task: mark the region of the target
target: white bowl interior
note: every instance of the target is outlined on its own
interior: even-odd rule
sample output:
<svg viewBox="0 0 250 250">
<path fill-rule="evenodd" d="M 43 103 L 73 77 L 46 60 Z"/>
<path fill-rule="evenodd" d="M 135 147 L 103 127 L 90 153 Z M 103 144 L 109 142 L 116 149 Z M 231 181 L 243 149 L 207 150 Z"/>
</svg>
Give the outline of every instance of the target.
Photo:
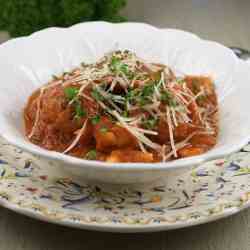
<svg viewBox="0 0 250 250">
<path fill-rule="evenodd" d="M 113 24 L 102 22 L 94 22 L 76 25 L 68 29 L 52 28 L 38 32 L 29 37 L 14 39 L 0 46 L 0 69 L 1 73 L 0 94 L 0 134 L 10 141 L 30 151 L 41 151 L 49 157 L 53 153 L 40 149 L 31 143 L 24 137 L 23 118 L 23 109 L 29 96 L 36 89 L 50 80 L 52 75 L 58 75 L 73 68 L 83 62 L 94 62 L 106 53 L 116 49 L 130 49 L 146 60 L 158 62 L 166 64 L 173 68 L 177 73 L 210 75 L 214 78 L 219 99 L 220 117 L 220 128 L 219 141 L 215 148 L 200 157 L 204 158 L 218 157 L 236 150 L 248 141 L 250 133 L 250 116 L 248 116 L 248 107 L 250 107 L 250 71 L 247 65 L 236 58 L 232 52 L 225 47 L 214 42 L 205 41 L 189 33 L 172 29 L 161 30 L 148 25 L 135 23 Z M 175 161 L 177 165 L 187 159 Z"/>
</svg>

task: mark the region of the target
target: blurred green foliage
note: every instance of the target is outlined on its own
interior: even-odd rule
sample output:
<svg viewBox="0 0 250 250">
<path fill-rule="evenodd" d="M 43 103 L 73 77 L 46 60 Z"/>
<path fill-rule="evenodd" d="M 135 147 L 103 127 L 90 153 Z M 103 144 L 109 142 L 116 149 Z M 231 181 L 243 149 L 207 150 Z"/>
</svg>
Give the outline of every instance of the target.
<svg viewBox="0 0 250 250">
<path fill-rule="evenodd" d="M 10 35 L 15 37 L 18 36 L 28 35 L 35 31 L 48 27 L 53 26 L 66 27 L 80 22 L 96 20 L 101 20 L 115 22 L 123 21 L 126 19 L 119 15 L 119 11 L 125 6 L 127 0 L 0 0 L 0 29 L 9 31 Z"/>
</svg>

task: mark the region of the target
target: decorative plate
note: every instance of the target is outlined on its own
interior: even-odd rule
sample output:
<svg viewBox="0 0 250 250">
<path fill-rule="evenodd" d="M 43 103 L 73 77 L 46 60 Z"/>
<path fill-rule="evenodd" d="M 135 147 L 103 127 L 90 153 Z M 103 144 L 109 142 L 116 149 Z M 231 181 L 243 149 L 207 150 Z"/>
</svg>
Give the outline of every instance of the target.
<svg viewBox="0 0 250 250">
<path fill-rule="evenodd" d="M 180 176 L 167 181 L 159 181 L 146 186 L 140 185 L 121 186 L 115 185 L 105 185 L 87 184 L 62 172 L 61 168 L 48 161 L 43 160 L 12 146 L 0 138 L 0 204 L 12 210 L 41 220 L 78 228 L 104 231 L 123 232 L 139 232 L 168 230 L 190 226 L 211 221 L 231 215 L 250 205 L 250 143 L 239 152 L 225 158 L 209 162 Z"/>
</svg>

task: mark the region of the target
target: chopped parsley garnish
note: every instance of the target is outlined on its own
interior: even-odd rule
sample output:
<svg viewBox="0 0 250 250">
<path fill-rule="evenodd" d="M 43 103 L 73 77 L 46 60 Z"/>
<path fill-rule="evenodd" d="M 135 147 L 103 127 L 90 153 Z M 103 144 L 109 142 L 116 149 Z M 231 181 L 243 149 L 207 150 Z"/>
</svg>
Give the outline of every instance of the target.
<svg viewBox="0 0 250 250">
<path fill-rule="evenodd" d="M 141 92 L 138 98 L 138 102 L 141 107 L 144 106 L 144 105 L 152 102 L 151 96 L 153 95 L 154 91 L 154 84 L 152 83 L 145 85 L 141 91 Z"/>
<path fill-rule="evenodd" d="M 133 73 L 129 71 L 128 65 L 124 63 L 123 64 L 121 59 L 114 56 L 112 56 L 110 66 L 110 68 L 112 72 L 117 73 L 121 72 L 125 74 L 129 79 L 132 79 L 134 75 Z"/>
<path fill-rule="evenodd" d="M 93 149 L 89 151 L 85 156 L 86 159 L 91 160 L 95 160 L 97 157 L 97 153 L 95 149 Z"/>
<path fill-rule="evenodd" d="M 161 101 L 165 102 L 169 102 L 170 99 L 172 99 L 172 97 L 171 93 L 167 92 L 169 91 L 164 91 L 163 93 L 162 91 L 161 97 Z"/>
<path fill-rule="evenodd" d="M 178 105 L 177 101 L 176 101 L 171 93 L 165 90 L 165 92 L 164 90 L 161 94 L 161 101 L 166 104 L 170 106 L 174 107 Z"/>
<path fill-rule="evenodd" d="M 114 56 L 112 56 L 110 66 L 111 71 L 115 72 L 119 71 L 119 69 L 121 65 L 121 59 L 118 58 Z"/>
<path fill-rule="evenodd" d="M 125 109 L 122 113 L 122 116 L 125 117 L 129 117 L 129 112 L 126 110 Z"/>
<path fill-rule="evenodd" d="M 177 78 L 176 81 L 177 83 L 182 84 L 186 81 L 182 78 Z"/>
<path fill-rule="evenodd" d="M 75 118 L 79 119 L 85 116 L 86 116 L 86 112 L 82 106 L 82 105 L 78 98 L 79 89 L 74 87 L 68 87 L 64 89 L 64 94 L 65 92 L 66 97 L 69 101 L 73 101 L 72 105 L 73 105 L 74 108 Z"/>
<path fill-rule="evenodd" d="M 206 95 L 203 94 L 203 95 L 198 96 L 197 98 L 197 102 L 200 104 L 202 104 L 202 102 L 206 101 L 207 98 Z"/>
<path fill-rule="evenodd" d="M 126 64 L 121 64 L 119 70 L 125 74 L 126 76 L 129 72 L 128 65 Z"/>
<path fill-rule="evenodd" d="M 100 121 L 100 117 L 101 119 L 100 115 L 98 115 L 94 116 L 91 120 L 92 124 L 95 125 L 99 123 Z"/>
<path fill-rule="evenodd" d="M 100 128 L 100 132 L 103 133 L 104 133 L 108 132 L 108 128 L 105 126 L 104 126 Z"/>
<path fill-rule="evenodd" d="M 147 104 L 150 103 L 150 100 L 144 97 L 141 97 L 139 100 L 139 106 L 142 107 Z"/>
<path fill-rule="evenodd" d="M 146 85 L 141 89 L 138 88 L 136 89 L 129 90 L 126 96 L 125 95 L 126 102 L 128 102 L 134 105 L 134 104 L 138 103 L 141 107 L 144 106 L 144 105 L 152 102 L 152 100 L 151 98 L 154 92 L 154 83 L 150 83 Z"/>
<path fill-rule="evenodd" d="M 153 118 L 144 119 L 142 122 L 142 126 L 147 129 L 150 129 L 151 130 L 155 128 L 158 122 L 158 119 L 151 117 Z"/>
<path fill-rule="evenodd" d="M 103 101 L 104 99 L 104 98 L 96 88 L 94 88 L 91 93 L 91 95 L 95 100 L 99 101 Z"/>
<path fill-rule="evenodd" d="M 76 102 L 75 105 L 75 117 L 77 118 L 81 118 L 85 116 L 86 116 L 86 112 L 81 105 L 81 103 L 80 102 Z"/>
<path fill-rule="evenodd" d="M 137 97 L 139 94 L 139 89 L 130 89 L 126 95 L 125 99 L 128 101 L 132 101 L 133 99 L 137 98 Z"/>
<path fill-rule="evenodd" d="M 64 93 L 67 99 L 71 101 L 71 100 L 75 99 L 78 94 L 79 90 L 78 88 L 72 87 L 68 87 L 64 89 Z"/>
<path fill-rule="evenodd" d="M 148 84 L 147 85 L 143 87 L 142 92 L 142 94 L 141 95 L 145 97 L 151 96 L 154 92 L 154 84 L 152 83 Z"/>
</svg>

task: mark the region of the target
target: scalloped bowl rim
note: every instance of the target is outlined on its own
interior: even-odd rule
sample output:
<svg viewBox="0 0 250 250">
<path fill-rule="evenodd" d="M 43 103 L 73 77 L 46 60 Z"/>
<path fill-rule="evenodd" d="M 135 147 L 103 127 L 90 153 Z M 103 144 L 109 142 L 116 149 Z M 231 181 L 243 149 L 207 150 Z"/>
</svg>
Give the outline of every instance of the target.
<svg viewBox="0 0 250 250">
<path fill-rule="evenodd" d="M 10 134 L 6 133 L 2 133 L 0 125 L 0 134 L 6 141 L 20 149 L 45 158 L 49 160 L 54 160 L 68 164 L 72 167 L 90 167 L 94 169 L 100 169 L 104 171 L 125 170 L 135 171 L 162 170 L 166 170 L 182 168 L 203 163 L 210 160 L 221 158 L 235 152 L 239 150 L 247 144 L 250 140 L 250 135 L 247 136 L 232 147 L 224 150 L 220 152 L 209 154 L 209 153 L 196 156 L 179 159 L 167 162 L 147 163 L 112 163 L 92 160 L 88 160 L 82 159 L 68 155 L 63 154 L 55 151 L 50 151 L 33 144 L 33 148 L 29 146 L 31 143 L 26 143 L 16 138 Z M 124 24 L 135 24 L 144 25 L 155 29 L 181 32 L 200 41 L 204 42 L 208 42 L 220 47 L 229 51 L 229 49 L 219 43 L 212 41 L 203 39 L 196 35 L 190 32 L 176 29 L 160 28 L 155 27 L 151 25 L 144 23 L 132 22 L 128 23 L 128 22 Z M 67 28 L 55 27 L 50 27 L 36 32 L 28 36 L 21 37 L 10 40 L 0 45 L 0 49 L 3 49 L 5 45 L 11 43 L 15 43 L 23 39 L 30 39 L 39 33 L 43 33 L 49 30 L 66 30 L 74 28 L 85 23 L 79 23 Z M 93 23 L 106 23 L 108 22 L 90 22 Z M 235 59 L 240 62 L 243 61 L 235 57 Z M 121 25 L 123 24 L 118 24 L 108 23 L 113 25 Z"/>
</svg>

